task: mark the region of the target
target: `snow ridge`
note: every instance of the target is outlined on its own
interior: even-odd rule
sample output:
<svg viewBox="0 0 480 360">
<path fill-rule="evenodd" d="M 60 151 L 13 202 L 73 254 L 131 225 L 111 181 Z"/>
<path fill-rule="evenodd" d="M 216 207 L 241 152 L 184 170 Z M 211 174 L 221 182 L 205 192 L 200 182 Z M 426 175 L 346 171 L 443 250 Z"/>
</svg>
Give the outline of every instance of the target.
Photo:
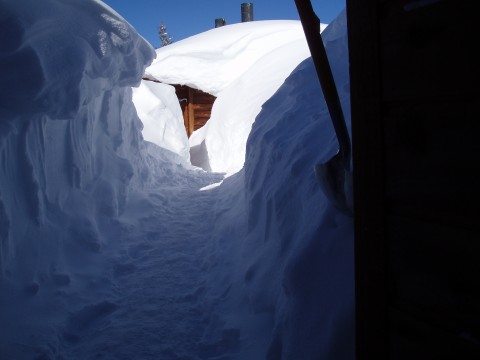
<svg viewBox="0 0 480 360">
<path fill-rule="evenodd" d="M 353 228 L 352 219 L 338 212 L 324 196 L 313 171 L 314 165 L 329 160 L 337 151 L 337 143 L 329 115 L 311 59 L 307 59 L 296 68 L 279 89 L 263 106 L 253 125 L 247 144 L 245 167 L 226 181 L 218 191 L 232 186 L 232 194 L 239 188 L 237 197 L 232 200 L 236 208 L 222 215 L 229 219 L 221 223 L 234 224 L 245 214 L 245 222 L 218 232 L 217 246 L 219 273 L 228 274 L 214 280 L 224 286 L 217 291 L 222 303 L 216 310 L 225 328 L 238 329 L 243 344 L 234 359 L 264 358 L 269 359 L 354 359 L 354 311 Z M 350 128 L 348 54 L 345 11 L 322 33 L 348 124 Z M 227 242 L 228 234 L 235 231 L 241 234 L 237 243 Z"/>
</svg>

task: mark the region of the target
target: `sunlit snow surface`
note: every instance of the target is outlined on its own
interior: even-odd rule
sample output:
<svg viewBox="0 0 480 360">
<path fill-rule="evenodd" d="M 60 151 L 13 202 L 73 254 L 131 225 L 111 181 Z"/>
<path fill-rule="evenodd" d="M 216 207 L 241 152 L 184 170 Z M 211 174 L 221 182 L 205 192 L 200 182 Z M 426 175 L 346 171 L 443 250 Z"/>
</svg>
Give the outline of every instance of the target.
<svg viewBox="0 0 480 360">
<path fill-rule="evenodd" d="M 153 64 L 146 69 L 146 76 L 170 84 L 187 85 L 217 96 L 210 118 L 206 126 L 193 134 L 190 140 L 192 163 L 205 169 L 232 174 L 240 170 L 244 165 L 246 144 L 252 125 L 264 102 L 270 98 L 299 63 L 310 56 L 300 21 L 277 21 L 249 22 L 229 25 L 211 30 L 159 49 Z M 320 26 L 323 30 L 326 25 Z"/>
<path fill-rule="evenodd" d="M 336 143 L 310 60 L 303 61 L 265 105 L 251 126 L 244 168 L 222 182 L 223 176 L 192 168 L 178 150 L 186 139 L 163 138 L 171 143 L 163 148 L 143 140 L 137 112 L 133 104 L 131 87 L 139 84 L 145 68 L 155 56 L 153 49 L 117 14 L 95 0 L 0 1 L 0 359 L 290 359 L 353 359 L 353 255 L 351 219 L 342 216 L 325 200 L 313 173 L 313 165 L 329 158 L 336 150 Z M 348 119 L 348 74 L 345 13 L 323 32 Z M 241 97 L 241 87 L 254 80 L 246 74 L 231 81 L 222 91 L 240 86 L 236 102 L 248 104 L 250 99 Z M 174 108 L 167 108 L 164 116 L 176 117 Z"/>
<path fill-rule="evenodd" d="M 188 162 L 190 161 L 189 144 L 184 124 L 183 115 L 173 86 L 166 84 L 143 80 L 138 87 L 133 88 L 133 101 L 136 107 L 137 113 L 143 124 L 142 134 L 144 139 L 173 152 Z"/>
</svg>

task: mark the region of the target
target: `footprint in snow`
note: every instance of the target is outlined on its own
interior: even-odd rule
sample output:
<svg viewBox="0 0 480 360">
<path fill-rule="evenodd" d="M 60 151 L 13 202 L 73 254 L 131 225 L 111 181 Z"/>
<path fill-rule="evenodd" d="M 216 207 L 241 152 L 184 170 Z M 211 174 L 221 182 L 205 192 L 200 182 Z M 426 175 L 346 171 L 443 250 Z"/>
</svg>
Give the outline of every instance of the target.
<svg viewBox="0 0 480 360">
<path fill-rule="evenodd" d="M 101 302 L 96 304 L 84 306 L 84 307 L 71 315 L 67 321 L 64 336 L 65 340 L 73 343 L 79 341 L 83 333 L 117 310 L 119 305 L 106 301 Z"/>
</svg>

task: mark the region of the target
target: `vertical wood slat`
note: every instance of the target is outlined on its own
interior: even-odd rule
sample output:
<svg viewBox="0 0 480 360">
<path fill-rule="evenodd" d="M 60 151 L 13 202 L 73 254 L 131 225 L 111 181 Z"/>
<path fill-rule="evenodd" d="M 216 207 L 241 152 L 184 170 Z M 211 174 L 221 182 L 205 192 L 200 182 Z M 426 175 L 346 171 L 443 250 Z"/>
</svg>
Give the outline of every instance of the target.
<svg viewBox="0 0 480 360">
<path fill-rule="evenodd" d="M 189 87 L 188 92 L 188 132 L 187 130 L 189 138 L 190 136 L 194 131 L 194 124 L 195 120 L 194 109 L 194 100 L 193 89 Z"/>
<path fill-rule="evenodd" d="M 189 108 L 188 103 L 185 105 L 183 105 L 183 112 L 184 126 L 187 132 L 187 136 L 189 137 L 190 135 L 189 130 L 188 132 L 189 126 Z"/>
<path fill-rule="evenodd" d="M 388 359 L 387 294 L 386 252 L 385 245 L 385 225 L 383 135 L 383 121 L 381 111 L 381 77 L 379 71 L 379 53 L 377 37 L 378 31 L 377 27 L 378 19 L 377 6 L 368 0 L 347 0 L 348 28 L 350 68 L 353 160 L 354 166 L 355 255 L 356 309 L 356 348 L 357 360 Z"/>
</svg>

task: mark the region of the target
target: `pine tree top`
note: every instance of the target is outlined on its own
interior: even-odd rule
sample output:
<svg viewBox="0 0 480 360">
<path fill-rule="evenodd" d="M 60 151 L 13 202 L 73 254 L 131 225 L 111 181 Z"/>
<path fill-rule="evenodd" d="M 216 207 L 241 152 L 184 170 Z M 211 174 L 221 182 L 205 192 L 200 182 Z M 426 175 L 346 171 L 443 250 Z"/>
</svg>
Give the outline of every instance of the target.
<svg viewBox="0 0 480 360">
<path fill-rule="evenodd" d="M 173 41 L 172 42 L 173 37 L 168 34 L 167 30 L 166 25 L 162 22 L 160 26 L 158 31 L 159 37 L 161 41 L 161 47 L 167 46 L 168 45 L 172 43 Z"/>
</svg>

